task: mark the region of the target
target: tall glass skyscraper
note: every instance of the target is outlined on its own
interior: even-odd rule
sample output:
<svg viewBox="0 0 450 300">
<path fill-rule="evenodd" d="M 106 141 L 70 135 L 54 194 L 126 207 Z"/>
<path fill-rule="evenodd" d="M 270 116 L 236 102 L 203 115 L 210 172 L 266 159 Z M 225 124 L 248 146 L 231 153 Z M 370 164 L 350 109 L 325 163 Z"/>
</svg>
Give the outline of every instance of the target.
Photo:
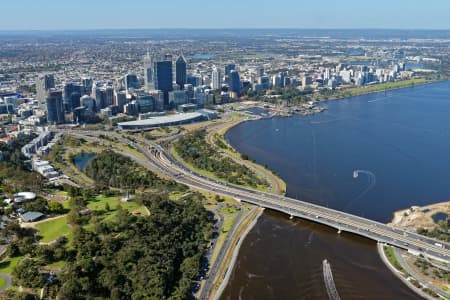
<svg viewBox="0 0 450 300">
<path fill-rule="evenodd" d="M 53 75 L 51 74 L 46 74 L 38 77 L 36 84 L 37 98 L 38 99 L 41 106 L 42 107 L 45 105 L 46 101 L 46 92 L 50 89 L 55 88 L 55 80 Z"/>
<path fill-rule="evenodd" d="M 183 89 L 185 84 L 186 84 L 187 70 L 187 63 L 183 55 L 180 55 L 177 60 L 176 63 L 176 82 L 180 89 Z"/>
<path fill-rule="evenodd" d="M 233 69 L 230 73 L 230 85 L 231 91 L 236 93 L 239 94 L 240 92 L 241 86 L 240 77 L 238 72 L 234 70 Z"/>
<path fill-rule="evenodd" d="M 173 82 L 172 65 L 172 61 L 167 59 L 162 60 L 154 62 L 155 82 L 155 89 L 163 92 L 164 96 L 164 106 L 168 107 L 169 101 L 169 92 L 173 90 Z"/>
<path fill-rule="evenodd" d="M 46 96 L 47 119 L 47 122 L 51 124 L 60 124 L 65 122 L 64 113 L 63 93 L 59 90 L 51 89 L 47 91 Z"/>
</svg>

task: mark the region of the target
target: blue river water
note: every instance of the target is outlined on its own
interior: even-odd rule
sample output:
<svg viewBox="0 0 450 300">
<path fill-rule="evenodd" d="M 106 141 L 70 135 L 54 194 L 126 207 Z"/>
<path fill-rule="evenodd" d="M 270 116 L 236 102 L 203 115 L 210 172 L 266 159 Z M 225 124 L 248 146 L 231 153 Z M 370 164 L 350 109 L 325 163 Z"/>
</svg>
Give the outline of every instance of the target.
<svg viewBox="0 0 450 300">
<path fill-rule="evenodd" d="M 237 150 L 248 155 L 259 163 L 268 165 L 279 174 L 287 182 L 287 194 L 292 197 L 342 210 L 384 222 L 391 220 L 393 211 L 413 205 L 423 205 L 450 199 L 450 156 L 450 81 L 434 84 L 361 96 L 343 100 L 328 102 L 324 104 L 329 109 L 321 114 L 303 117 L 276 118 L 244 123 L 232 129 L 227 135 L 227 139 Z"/>
<path fill-rule="evenodd" d="M 450 81 L 321 103 L 329 109 L 317 115 L 265 119 L 243 123 L 230 130 L 225 138 L 239 151 L 275 171 L 287 182 L 287 196 L 341 210 L 384 222 L 390 222 L 393 211 L 415 205 L 425 205 L 450 199 L 450 157 Z M 290 220 L 284 215 L 267 211 L 246 238 L 242 246 L 228 285 L 221 299 L 326 299 L 321 270 L 321 261 L 326 258 L 331 264 L 337 289 L 343 299 L 420 299 L 386 269 L 378 255 L 375 242 L 349 234 L 338 234 L 330 228 L 302 220 Z"/>
</svg>

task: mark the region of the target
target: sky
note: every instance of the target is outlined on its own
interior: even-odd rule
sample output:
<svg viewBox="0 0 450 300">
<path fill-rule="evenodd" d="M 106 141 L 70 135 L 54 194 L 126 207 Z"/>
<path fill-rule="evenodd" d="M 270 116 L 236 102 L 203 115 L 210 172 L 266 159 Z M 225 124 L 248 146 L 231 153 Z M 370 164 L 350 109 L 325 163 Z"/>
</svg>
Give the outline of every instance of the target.
<svg viewBox="0 0 450 300">
<path fill-rule="evenodd" d="M 404 29 L 450 29 L 450 0 L 276 0 L 80 0 L 0 0 L 0 30 L 43 30 L 84 29 L 173 28 L 381 28 Z"/>
</svg>

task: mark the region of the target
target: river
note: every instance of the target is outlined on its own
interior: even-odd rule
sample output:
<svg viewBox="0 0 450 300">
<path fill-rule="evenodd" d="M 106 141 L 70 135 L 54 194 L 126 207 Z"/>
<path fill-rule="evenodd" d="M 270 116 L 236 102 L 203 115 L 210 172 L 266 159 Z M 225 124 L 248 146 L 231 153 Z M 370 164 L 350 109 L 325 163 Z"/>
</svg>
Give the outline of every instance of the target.
<svg viewBox="0 0 450 300">
<path fill-rule="evenodd" d="M 415 205 L 425 205 L 450 199 L 450 158 L 450 124 L 448 120 L 450 109 L 450 81 L 362 96 L 324 103 L 329 109 L 324 113 L 303 117 L 275 118 L 243 123 L 230 130 L 225 137 L 239 152 L 247 154 L 261 164 L 266 164 L 287 182 L 287 196 L 342 210 L 383 222 L 389 222 L 395 210 Z M 333 230 L 317 224 L 300 220 L 291 221 L 284 215 L 267 211 L 244 241 L 228 286 L 223 295 L 222 299 L 326 299 L 326 293 L 322 278 L 322 260 L 327 259 L 331 264 L 337 288 L 343 299 L 419 299 L 391 274 L 378 257 L 375 242 L 347 234 L 338 234 Z"/>
</svg>

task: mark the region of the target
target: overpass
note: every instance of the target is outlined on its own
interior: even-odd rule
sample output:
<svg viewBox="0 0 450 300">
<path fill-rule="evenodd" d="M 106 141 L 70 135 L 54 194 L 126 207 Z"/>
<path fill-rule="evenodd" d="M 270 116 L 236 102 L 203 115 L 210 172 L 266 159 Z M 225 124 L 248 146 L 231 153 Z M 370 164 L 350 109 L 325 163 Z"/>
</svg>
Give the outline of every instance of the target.
<svg viewBox="0 0 450 300">
<path fill-rule="evenodd" d="M 81 137 L 105 135 L 116 139 L 136 149 L 148 159 L 148 166 L 171 178 L 176 181 L 197 189 L 209 191 L 226 196 L 232 197 L 239 201 L 253 204 L 262 207 L 285 213 L 291 217 L 298 217 L 335 228 L 339 232 L 345 231 L 365 237 L 381 243 L 384 243 L 416 253 L 450 263 L 450 244 L 397 228 L 375 221 L 340 211 L 279 195 L 253 190 L 219 181 L 209 178 L 188 169 L 182 164 L 168 154 L 166 150 L 157 144 L 142 138 L 135 137 L 134 141 L 112 132 L 86 131 L 65 131 L 64 133 Z"/>
</svg>

